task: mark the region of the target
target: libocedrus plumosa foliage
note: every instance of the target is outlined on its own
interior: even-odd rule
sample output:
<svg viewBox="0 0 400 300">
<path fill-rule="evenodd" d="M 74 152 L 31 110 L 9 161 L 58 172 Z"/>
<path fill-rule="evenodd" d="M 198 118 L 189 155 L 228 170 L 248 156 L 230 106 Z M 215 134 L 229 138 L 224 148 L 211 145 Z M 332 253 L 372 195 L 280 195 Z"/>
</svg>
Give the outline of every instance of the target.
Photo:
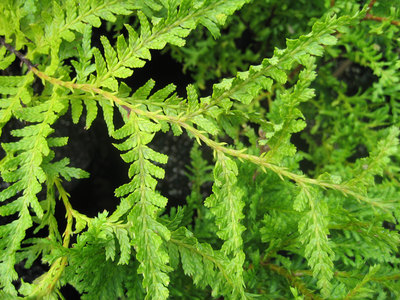
<svg viewBox="0 0 400 300">
<path fill-rule="evenodd" d="M 399 84 L 400 12 L 395 1 L 368 1 L 362 4 L 347 0 L 329 1 L 297 1 L 224 0 L 76 1 L 5 1 L 0 2 L 0 124 L 2 139 L 0 210 L 0 295 L 2 299 L 64 299 L 60 288 L 70 284 L 86 299 L 253 299 L 395 299 L 400 297 L 399 235 L 397 226 L 399 218 Z M 129 167 L 129 180 L 115 190 L 116 210 L 99 212 L 96 217 L 88 217 L 72 206 L 64 182 L 89 177 L 88 173 L 74 165 L 69 157 L 61 157 L 57 150 L 70 142 L 55 129 L 61 118 L 67 118 L 89 130 L 96 117 L 103 119 L 116 149 Z M 153 149 L 152 142 L 156 136 L 170 131 L 176 136 L 184 134 L 194 141 L 188 173 L 192 190 L 183 206 L 167 210 L 168 199 L 157 190 L 157 182 L 164 179 L 168 156 Z M 127 79 L 135 80 L 135 70 L 144 67 L 152 58 L 152 51 L 167 50 L 193 73 L 194 83 L 186 87 L 186 96 L 178 95 L 174 84 L 157 89 L 152 78 L 139 88 L 130 87 Z M 23 263 L 27 270 L 38 260 L 49 266 L 47 271 L 31 282 L 25 282 L 14 266 Z M 369 70 L 373 81 L 363 85 L 345 77 L 351 65 Z M 60 228 L 54 211 L 61 206 L 65 209 L 66 225 Z M 112 33 L 93 41 L 94 31 L 103 24 Z M 202 156 L 202 149 L 210 149 L 214 157 L 207 160 Z M 203 185 L 212 186 L 208 193 L 202 189 Z"/>
</svg>

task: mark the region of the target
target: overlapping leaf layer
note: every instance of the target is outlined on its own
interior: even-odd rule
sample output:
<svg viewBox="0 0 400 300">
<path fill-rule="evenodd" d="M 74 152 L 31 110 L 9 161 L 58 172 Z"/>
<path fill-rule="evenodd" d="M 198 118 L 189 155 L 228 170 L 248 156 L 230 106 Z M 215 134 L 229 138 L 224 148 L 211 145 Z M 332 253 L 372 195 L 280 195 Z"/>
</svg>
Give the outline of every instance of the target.
<svg viewBox="0 0 400 300">
<path fill-rule="evenodd" d="M 0 2 L 0 126 L 2 138 L 0 209 L 0 299 L 63 299 L 60 288 L 70 283 L 86 299 L 201 299 L 222 297 L 226 299 L 276 298 L 317 299 L 394 299 L 399 297 L 400 262 L 398 257 L 399 186 L 399 118 L 399 25 L 400 13 L 392 1 L 370 1 L 363 6 L 352 1 L 314 1 L 312 10 L 304 1 L 294 4 L 289 1 L 227 0 L 76 1 L 5 1 Z M 88 173 L 76 167 L 56 149 L 68 145 L 68 139 L 55 129 L 63 118 L 89 130 L 98 116 L 99 108 L 115 147 L 128 167 L 129 181 L 115 189 L 116 210 L 89 217 L 73 208 L 63 182 L 88 177 Z M 157 182 L 164 179 L 168 156 L 155 150 L 153 139 L 169 131 L 176 135 L 186 135 L 194 141 L 188 175 L 192 190 L 181 208 L 169 207 L 167 198 L 157 190 Z M 128 83 L 138 79 L 135 70 L 144 67 L 155 51 L 169 51 L 193 72 L 197 82 L 186 87 L 186 96 L 178 95 L 174 84 L 155 89 L 156 83 L 152 78 L 135 90 Z M 367 68 L 373 76 L 366 88 L 355 83 L 357 91 L 351 92 L 352 80 L 342 80 L 351 64 Z M 49 270 L 33 281 L 25 282 L 17 272 L 17 264 L 29 269 L 40 258 Z M 66 225 L 59 226 L 56 216 L 56 206 L 65 209 Z M 105 28 L 110 34 L 98 36 L 98 27 Z M 202 154 L 206 147 L 214 153 L 205 159 Z M 246 40 L 246 33 L 255 40 L 253 45 Z M 266 41 L 276 43 L 276 47 L 265 46 Z"/>
</svg>

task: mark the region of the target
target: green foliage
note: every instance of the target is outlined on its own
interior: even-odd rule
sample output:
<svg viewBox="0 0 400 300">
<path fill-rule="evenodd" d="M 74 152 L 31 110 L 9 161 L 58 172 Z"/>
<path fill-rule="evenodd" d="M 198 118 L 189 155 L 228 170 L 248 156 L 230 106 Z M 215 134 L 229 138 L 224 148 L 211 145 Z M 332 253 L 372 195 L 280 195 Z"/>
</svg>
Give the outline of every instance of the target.
<svg viewBox="0 0 400 300">
<path fill-rule="evenodd" d="M 399 220 L 400 175 L 399 162 L 400 70 L 400 11 L 395 1 L 298 1 L 254 0 L 48 1 L 6 1 L 0 1 L 0 94 L 1 172 L 0 211 L 0 299 L 64 299 L 60 288 L 70 284 L 86 299 L 252 299 L 396 299 L 400 298 Z M 128 166 L 129 181 L 114 190 L 118 208 L 89 217 L 73 208 L 64 181 L 89 177 L 87 172 L 75 166 L 74 157 L 64 157 L 69 140 L 59 126 L 65 118 L 89 131 L 95 119 L 103 119 L 116 149 Z M 153 140 L 169 131 L 192 139 L 191 164 L 186 168 L 192 191 L 180 207 L 168 207 L 168 199 L 157 190 L 157 183 L 166 177 L 164 169 L 168 156 L 155 150 Z M 196 81 L 186 87 L 186 96 L 178 95 L 173 83 L 159 89 L 152 78 L 135 90 L 129 84 L 138 79 L 135 70 L 145 66 L 159 50 L 170 53 Z M 16 265 L 29 269 L 39 260 L 50 268 L 34 280 L 24 281 Z M 65 210 L 66 225 L 60 226 L 55 211 L 61 207 Z M 107 28 L 99 37 L 95 28 Z M 210 148 L 214 157 L 206 159 L 208 152 Z"/>
</svg>

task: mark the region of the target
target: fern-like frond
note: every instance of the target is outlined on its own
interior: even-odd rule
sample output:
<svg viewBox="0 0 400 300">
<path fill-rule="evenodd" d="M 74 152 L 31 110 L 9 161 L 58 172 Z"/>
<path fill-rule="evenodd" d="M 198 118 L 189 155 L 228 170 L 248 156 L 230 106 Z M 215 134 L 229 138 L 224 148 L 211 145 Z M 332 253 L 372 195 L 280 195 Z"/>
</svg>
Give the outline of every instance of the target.
<svg viewBox="0 0 400 300">
<path fill-rule="evenodd" d="M 3 47 L 1 48 L 0 49 L 0 70 L 4 70 L 8 68 L 15 59 L 17 57 L 12 53 L 7 53 L 6 49 L 7 48 Z"/>
<path fill-rule="evenodd" d="M 152 18 L 151 24 L 145 14 L 139 10 L 137 14 L 140 24 L 140 35 L 128 24 L 125 25 L 129 35 L 128 42 L 121 34 L 117 40 L 116 50 L 114 50 L 107 39 L 103 37 L 102 40 L 106 60 L 103 59 L 99 52 L 95 52 L 97 71 L 96 78 L 94 84 L 100 86 L 107 87 L 114 91 L 118 91 L 118 82 L 116 78 L 125 78 L 132 75 L 132 68 L 140 68 L 145 64 L 145 60 L 151 59 L 150 49 L 163 49 L 167 43 L 182 47 L 185 43 L 185 39 L 194 28 L 200 23 L 217 36 L 219 32 L 218 26 L 223 24 L 227 16 L 231 14 L 241 7 L 248 0 L 240 0 L 228 1 L 224 0 L 214 1 L 209 0 L 201 2 L 190 0 L 186 0 L 181 3 L 177 1 L 167 1 L 163 2 L 167 10 L 166 15 L 161 18 Z"/>
<path fill-rule="evenodd" d="M 203 197 L 201 193 L 201 186 L 205 183 L 213 179 L 211 172 L 212 168 L 208 163 L 202 156 L 202 153 L 197 143 L 194 143 L 190 153 L 191 161 L 191 165 L 187 167 L 189 172 L 187 175 L 189 179 L 192 184 L 192 191 L 190 195 L 186 199 L 188 206 L 192 211 L 202 208 Z"/>
<path fill-rule="evenodd" d="M 167 204 L 167 199 L 155 191 L 156 178 L 164 178 L 164 170 L 154 163 L 167 163 L 167 156 L 153 150 L 146 145 L 153 139 L 155 133 L 161 129 L 160 125 L 131 113 L 125 125 L 114 132 L 113 136 L 118 139 L 128 138 L 123 142 L 115 146 L 122 151 L 128 151 L 121 155 L 125 162 L 131 163 L 129 170 L 129 176 L 133 179 L 115 190 L 116 197 L 125 197 L 111 218 L 117 218 L 128 212 L 129 223 L 134 234 L 132 242 L 136 251 L 136 256 L 140 263 L 138 271 L 143 275 L 143 286 L 147 292 L 146 299 L 167 299 L 169 279 L 167 274 L 171 269 L 168 265 L 169 258 L 162 240 L 168 241 L 170 237 L 170 232 L 165 226 L 157 221 L 157 212 Z"/>
<path fill-rule="evenodd" d="M 66 268 L 64 278 L 70 282 L 82 295 L 82 299 L 116 299 L 125 296 L 124 287 L 129 278 L 136 277 L 137 268 L 130 259 L 129 250 L 130 247 L 126 228 L 120 227 L 109 223 L 107 217 L 107 213 L 102 213 L 92 220 L 88 230 L 81 235 L 79 237 L 73 248 L 66 250 L 69 264 Z M 116 240 L 119 240 L 120 257 L 118 265 L 113 260 L 116 253 Z M 141 291 L 137 290 L 138 294 Z M 133 280 L 140 280 L 137 278 Z"/>
<path fill-rule="evenodd" d="M 47 70 L 50 74 L 55 72 L 59 61 L 58 56 L 59 49 L 62 41 L 72 42 L 76 37 L 77 32 L 83 34 L 88 23 L 92 27 L 100 27 L 102 20 L 110 21 L 114 22 L 116 19 L 116 15 L 129 15 L 134 10 L 134 5 L 129 1 L 105 0 L 98 1 L 92 0 L 81 2 L 74 0 L 67 0 L 63 5 L 57 2 L 51 2 L 51 5 L 44 3 L 39 3 L 36 8 L 35 20 L 31 24 L 32 27 L 37 26 L 37 23 L 41 22 L 46 24 L 44 32 L 45 38 L 33 31 L 29 36 L 35 45 L 34 49 L 28 52 L 27 57 L 32 58 L 36 51 L 42 54 L 46 54 L 50 52 L 52 61 Z"/>
<path fill-rule="evenodd" d="M 329 211 L 327 204 L 323 198 L 322 192 L 312 187 L 306 186 L 302 186 L 299 193 L 296 198 L 294 204 L 294 210 L 303 211 L 308 205 L 309 209 L 305 211 L 303 217 L 300 219 L 298 227 L 300 235 L 299 239 L 305 246 L 304 256 L 305 256 L 313 272 L 313 276 L 318 280 L 317 284 L 325 298 L 329 296 L 332 288 L 331 281 L 333 274 L 333 263 L 334 253 L 330 245 L 328 237 L 329 232 L 327 218 Z"/>
<path fill-rule="evenodd" d="M 269 114 L 269 118 L 272 124 L 268 124 L 262 127 L 264 134 L 263 138 L 259 142 L 260 145 L 268 145 L 269 150 L 262 155 L 269 161 L 276 163 L 280 162 L 284 158 L 288 156 L 293 156 L 296 152 L 296 148 L 290 141 L 292 134 L 300 131 L 305 128 L 306 124 L 302 112 L 298 109 L 298 105 L 302 102 L 310 100 L 314 95 L 314 90 L 309 88 L 309 86 L 315 78 L 316 74 L 313 70 L 315 67 L 315 58 L 305 55 L 300 60 L 305 69 L 299 73 L 299 78 L 292 91 L 286 90 L 281 94 L 277 98 L 273 103 Z"/>
<path fill-rule="evenodd" d="M 224 242 L 221 249 L 229 258 L 231 253 L 233 258 L 231 264 L 236 265 L 234 273 L 236 277 L 237 290 L 233 294 L 244 297 L 243 268 L 244 259 L 242 234 L 245 228 L 240 222 L 244 217 L 242 211 L 244 206 L 244 202 L 241 198 L 243 193 L 237 185 L 237 179 L 238 171 L 236 163 L 222 153 L 216 153 L 216 164 L 214 170 L 214 177 L 213 194 L 205 200 L 205 206 L 210 208 L 215 217 L 215 221 L 218 228 L 217 234 Z"/>
<path fill-rule="evenodd" d="M 0 164 L 0 171 L 3 179 L 10 184 L 7 188 L 0 192 L 0 202 L 8 202 L 0 207 L 0 216 L 10 216 L 20 211 L 18 219 L 2 227 L 2 239 L 0 263 L 1 274 L 0 278 L 1 284 L 7 292 L 14 294 L 15 290 L 11 282 L 18 277 L 14 269 L 16 251 L 20 249 L 20 244 L 25 235 L 25 231 L 33 224 L 29 211 L 30 207 L 40 221 L 44 215 L 43 208 L 36 195 L 42 190 L 42 184 L 50 177 L 62 176 L 68 180 L 72 177 L 85 177 L 86 173 L 67 166 L 68 160 L 57 162 L 53 166 L 50 160 L 55 157 L 50 147 L 64 146 L 68 140 L 64 138 L 52 138 L 48 136 L 53 132 L 51 126 L 64 110 L 64 103 L 55 89 L 49 102 L 41 103 L 35 106 L 22 107 L 14 113 L 22 120 L 34 123 L 19 129 L 13 130 L 10 134 L 20 139 L 15 142 L 3 143 L 2 146 L 6 153 Z"/>
<path fill-rule="evenodd" d="M 365 298 L 363 299 L 371 298 L 375 292 L 371 289 L 365 288 L 364 287 L 380 269 L 380 265 L 374 265 L 369 268 L 369 271 L 359 283 L 346 295 L 345 300 L 356 299 Z"/>
<path fill-rule="evenodd" d="M 194 284 L 200 287 L 210 286 L 212 289 L 212 295 L 215 297 L 222 295 L 231 299 L 246 299 L 247 295 L 243 293 L 242 282 L 237 276 L 237 264 L 243 265 L 244 255 L 236 258 L 240 261 L 234 260 L 229 260 L 223 253 L 214 250 L 209 244 L 203 243 L 199 243 L 190 231 L 182 227 L 171 233 L 171 238 L 168 242 L 169 252 L 171 259 L 171 264 L 177 265 L 179 261 L 179 256 L 185 274 L 192 277 Z"/>
<path fill-rule="evenodd" d="M 399 148 L 399 136 L 400 130 L 396 127 L 392 127 L 381 132 L 387 136 L 380 139 L 377 145 L 370 153 L 369 157 L 358 159 L 354 169 L 354 178 L 347 182 L 348 185 L 358 189 L 361 193 L 365 194 L 367 188 L 372 187 L 375 183 L 375 175 L 383 176 L 385 170 L 391 162 L 391 157 L 397 153 Z"/>
<path fill-rule="evenodd" d="M 2 76 L 0 79 L 0 118 L 0 136 L 1 134 L 1 130 L 3 127 L 11 118 L 18 111 L 25 105 L 29 104 L 31 100 L 31 95 L 29 91 L 29 87 L 32 83 L 34 79 L 32 72 L 24 76 Z M 5 49 L 3 46 L 1 49 Z"/>
<path fill-rule="evenodd" d="M 341 26 L 349 22 L 349 17 L 338 18 L 334 17 L 328 17 L 323 21 L 315 23 L 311 32 L 305 36 L 301 36 L 295 40 L 287 40 L 287 48 L 283 50 L 281 49 L 275 49 L 273 58 L 266 59 L 259 65 L 251 66 L 247 72 L 239 72 L 235 78 L 225 79 L 220 83 L 214 85 L 214 91 L 212 97 L 217 103 L 226 99 L 234 99 L 248 105 L 259 93 L 262 89 L 270 91 L 273 80 L 282 85 L 286 83 L 287 79 L 287 75 L 285 71 L 290 70 L 295 63 L 302 64 L 301 58 L 305 55 L 314 55 L 321 56 L 323 52 L 323 46 L 336 43 L 336 39 L 332 34 Z"/>
<path fill-rule="evenodd" d="M 9 0 L 5 0 L 0 2 L 0 11 L 4 12 L 0 21 L 0 36 L 4 36 L 7 41 L 15 40 L 15 45 L 17 50 L 20 50 L 27 42 L 27 36 L 25 31 L 20 28 L 29 24 L 29 18 L 34 10 L 35 10 L 35 6 L 32 2 L 27 5 L 23 1 L 17 2 Z"/>
</svg>

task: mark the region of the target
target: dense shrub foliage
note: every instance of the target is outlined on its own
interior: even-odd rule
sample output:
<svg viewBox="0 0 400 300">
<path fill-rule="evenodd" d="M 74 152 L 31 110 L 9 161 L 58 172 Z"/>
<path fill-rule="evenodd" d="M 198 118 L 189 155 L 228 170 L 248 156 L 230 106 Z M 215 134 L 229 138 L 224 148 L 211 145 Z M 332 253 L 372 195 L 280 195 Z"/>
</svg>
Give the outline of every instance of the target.
<svg viewBox="0 0 400 300">
<path fill-rule="evenodd" d="M 86 299 L 400 299 L 399 217 L 400 174 L 398 145 L 400 108 L 400 9 L 397 0 L 360 1 L 348 0 L 145 0 L 1 0 L 0 5 L 0 125 L 2 136 L 0 169 L 2 181 L 0 196 L 0 299 L 64 299 L 61 288 L 71 285 Z M 116 210 L 101 210 L 95 217 L 87 216 L 72 205 L 66 182 L 90 176 L 60 150 L 71 142 L 57 127 L 64 118 L 90 131 L 95 118 L 104 122 L 115 147 L 129 168 L 129 180 L 115 190 Z M 186 135 L 194 141 L 187 172 L 192 192 L 174 208 L 157 189 L 157 182 L 163 180 L 168 156 L 155 150 L 152 140 L 171 131 L 175 136 Z M 174 84 L 160 87 L 151 79 L 137 89 L 132 83 L 139 80 L 134 71 L 144 67 L 160 49 L 181 63 L 183 70 L 192 76 L 193 84 L 184 87 L 185 95 L 178 94 Z M 23 280 L 20 265 L 28 270 L 40 263 L 49 267 L 34 280 Z M 56 210 L 65 212 L 65 222 L 56 217 Z"/>
</svg>

